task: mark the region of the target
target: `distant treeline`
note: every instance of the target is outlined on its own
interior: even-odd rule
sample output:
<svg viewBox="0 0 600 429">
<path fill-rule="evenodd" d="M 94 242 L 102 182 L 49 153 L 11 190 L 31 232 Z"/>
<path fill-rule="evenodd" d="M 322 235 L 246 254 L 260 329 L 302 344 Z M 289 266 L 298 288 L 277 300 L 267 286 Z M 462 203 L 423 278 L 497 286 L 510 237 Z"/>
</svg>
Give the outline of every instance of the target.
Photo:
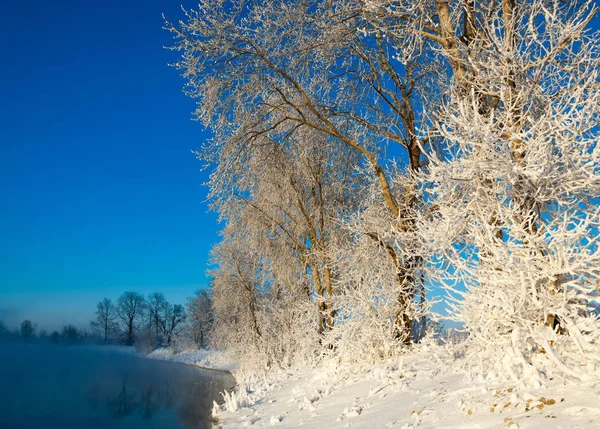
<svg viewBox="0 0 600 429">
<path fill-rule="evenodd" d="M 37 325 L 28 319 L 23 321 L 19 327 L 12 331 L 0 320 L 0 339 L 12 341 L 36 341 L 60 344 L 80 344 L 85 343 L 135 345 L 140 351 L 148 352 L 158 347 L 171 346 L 180 349 L 200 348 L 207 346 L 208 334 L 212 323 L 211 298 L 208 290 L 199 290 L 185 302 L 185 306 L 168 302 L 163 293 L 156 292 L 145 297 L 137 292 L 127 291 L 120 295 L 116 302 L 108 298 L 104 298 L 97 304 L 93 319 L 90 323 L 90 330 L 80 329 L 70 324 L 63 326 L 60 331 L 49 332 L 43 329 L 38 331 Z"/>
<path fill-rule="evenodd" d="M 61 329 L 50 332 L 44 329 L 38 330 L 37 325 L 27 318 L 16 328 L 12 330 L 7 327 L 1 320 L 0 323 L 0 340 L 7 341 L 47 342 L 57 344 L 73 344 L 92 343 L 97 342 L 97 336 L 91 332 L 84 329 L 80 329 L 70 324 L 64 325 Z"/>
<path fill-rule="evenodd" d="M 91 328 L 95 335 L 105 343 L 118 343 L 128 345 L 135 345 L 144 351 L 163 346 L 175 346 L 179 348 L 202 347 L 206 346 L 208 334 L 212 321 L 211 308 L 211 298 L 207 290 L 197 290 L 193 297 L 188 298 L 185 306 L 168 302 L 163 293 L 157 292 L 151 294 L 146 297 L 136 292 L 129 291 L 122 293 L 115 303 L 110 298 L 105 298 L 97 304 L 95 317 L 91 322 Z"/>
</svg>

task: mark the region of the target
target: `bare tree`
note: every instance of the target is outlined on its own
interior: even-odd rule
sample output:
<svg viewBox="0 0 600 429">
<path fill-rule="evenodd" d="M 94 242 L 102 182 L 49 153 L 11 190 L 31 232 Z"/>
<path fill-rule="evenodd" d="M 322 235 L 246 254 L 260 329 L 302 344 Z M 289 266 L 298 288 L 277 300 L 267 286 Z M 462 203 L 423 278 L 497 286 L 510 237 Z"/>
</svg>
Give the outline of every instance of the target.
<svg viewBox="0 0 600 429">
<path fill-rule="evenodd" d="M 35 336 L 36 325 L 34 325 L 28 318 L 21 323 L 20 328 L 20 334 L 22 339 L 26 340 L 30 340 L 34 338 Z"/>
<path fill-rule="evenodd" d="M 150 325 L 154 331 L 155 341 L 159 342 L 159 337 L 161 328 L 163 324 L 163 320 L 165 316 L 163 313 L 165 306 L 167 303 L 166 299 L 162 293 L 156 292 L 149 295 L 146 300 L 148 313 L 147 315 L 149 319 L 148 321 Z"/>
<path fill-rule="evenodd" d="M 166 340 L 168 346 L 170 347 L 173 337 L 183 325 L 186 319 L 186 314 L 183 306 L 177 304 L 173 305 L 165 301 L 163 305 L 163 317 L 161 320 L 163 330 Z"/>
<path fill-rule="evenodd" d="M 102 301 L 98 302 L 95 314 L 97 318 L 90 323 L 92 329 L 98 332 L 102 335 L 105 345 L 118 328 L 116 320 L 118 316 L 117 314 L 117 310 L 111 300 L 105 297 Z"/>
<path fill-rule="evenodd" d="M 128 345 L 132 345 L 134 341 L 134 335 L 138 328 L 140 321 L 145 313 L 145 301 L 142 295 L 136 292 L 127 291 L 123 293 L 119 298 L 117 302 L 117 314 L 123 326 L 126 337 L 126 342 Z"/>
<path fill-rule="evenodd" d="M 10 336 L 11 332 L 10 331 L 3 321 L 0 320 L 0 339 Z"/>
<path fill-rule="evenodd" d="M 75 344 L 80 342 L 83 338 L 84 333 L 79 331 L 74 325 L 69 324 L 62 327 L 61 336 L 62 340 L 68 344 Z"/>
</svg>

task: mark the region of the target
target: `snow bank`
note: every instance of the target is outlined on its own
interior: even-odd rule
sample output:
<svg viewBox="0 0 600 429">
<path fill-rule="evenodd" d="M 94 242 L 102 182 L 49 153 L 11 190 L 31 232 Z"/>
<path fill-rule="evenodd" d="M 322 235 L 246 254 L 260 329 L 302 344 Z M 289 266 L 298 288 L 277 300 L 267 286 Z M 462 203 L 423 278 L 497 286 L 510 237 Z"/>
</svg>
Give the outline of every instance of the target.
<svg viewBox="0 0 600 429">
<path fill-rule="evenodd" d="M 148 358 L 155 359 L 164 360 L 192 365 L 205 368 L 227 371 L 232 372 L 238 369 L 238 364 L 225 354 L 221 352 L 213 350 L 194 350 L 175 353 L 172 348 L 162 348 L 153 351 L 149 354 L 144 356 Z"/>
<path fill-rule="evenodd" d="M 446 429 L 473 428 L 529 428 L 533 429 L 552 428 L 600 428 L 600 406 L 598 402 L 600 386 L 567 384 L 558 378 L 549 381 L 544 388 L 527 388 L 496 378 L 481 379 L 471 377 L 462 369 L 465 363 L 460 359 L 446 358 L 449 350 L 424 347 L 409 355 L 361 369 L 331 366 L 299 370 L 275 381 L 273 377 L 250 383 L 241 382 L 235 393 L 224 405 L 216 406 L 214 412 L 222 429 L 245 427 L 312 428 L 336 429 L 349 427 L 358 428 L 442 428 Z"/>
</svg>

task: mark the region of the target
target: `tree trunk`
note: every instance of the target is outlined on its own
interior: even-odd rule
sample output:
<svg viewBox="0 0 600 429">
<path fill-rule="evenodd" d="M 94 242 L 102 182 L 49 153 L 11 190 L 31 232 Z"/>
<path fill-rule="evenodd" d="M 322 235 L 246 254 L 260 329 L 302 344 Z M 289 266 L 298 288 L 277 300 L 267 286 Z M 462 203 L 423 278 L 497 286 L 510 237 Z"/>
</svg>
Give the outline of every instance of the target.
<svg viewBox="0 0 600 429">
<path fill-rule="evenodd" d="M 319 314 L 318 332 L 321 336 L 324 332 L 325 326 L 323 318 L 325 314 L 326 310 L 323 294 L 323 288 L 320 276 L 317 270 L 312 266 L 310 268 L 312 272 L 317 294 Z"/>
<path fill-rule="evenodd" d="M 325 287 L 327 294 L 327 325 L 329 329 L 333 329 L 334 325 L 334 321 L 336 313 L 336 311 L 333 307 L 333 295 L 332 280 L 331 269 L 327 265 L 327 261 L 324 261 L 324 275 Z"/>
<path fill-rule="evenodd" d="M 128 343 L 129 345 L 133 345 L 133 320 L 131 317 L 128 324 Z"/>
</svg>

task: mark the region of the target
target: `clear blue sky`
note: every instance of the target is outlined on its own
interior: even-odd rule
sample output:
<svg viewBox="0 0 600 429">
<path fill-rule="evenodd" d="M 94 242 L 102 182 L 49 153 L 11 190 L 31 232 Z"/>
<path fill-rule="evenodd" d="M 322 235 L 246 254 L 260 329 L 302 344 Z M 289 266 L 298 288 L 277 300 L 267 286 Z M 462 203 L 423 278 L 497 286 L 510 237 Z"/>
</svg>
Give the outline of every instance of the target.
<svg viewBox="0 0 600 429">
<path fill-rule="evenodd" d="M 162 48 L 171 44 L 171 35 L 162 29 L 162 12 L 173 21 L 182 17 L 180 6 L 195 7 L 194 0 L 106 0 L 102 2 L 75 0 L 42 1 L 6 0 L 0 3 L 0 51 L 3 59 L 0 69 L 0 319 L 13 326 L 27 317 L 48 330 L 69 322 L 86 327 L 97 301 L 106 296 L 115 299 L 124 290 L 134 290 L 144 294 L 162 290 L 170 301 L 182 304 L 197 288 L 205 287 L 208 251 L 217 239 L 216 215 L 208 212 L 205 187 L 200 186 L 208 177 L 190 151 L 199 147 L 207 136 L 200 125 L 190 119 L 195 104 L 181 92 L 183 80 L 169 65 L 178 55 Z"/>
<path fill-rule="evenodd" d="M 64 323 L 87 325 L 97 302 L 105 296 L 115 299 L 123 290 L 135 290 L 144 294 L 162 290 L 171 302 L 181 303 L 199 287 L 205 287 L 208 251 L 217 238 L 216 215 L 207 212 L 206 189 L 201 185 L 208 177 L 190 151 L 198 148 L 207 136 L 200 124 L 191 120 L 194 103 L 181 92 L 183 80 L 169 64 L 177 54 L 162 48 L 171 43 L 171 35 L 162 29 L 162 12 L 173 21 L 183 16 L 179 5 L 193 6 L 195 2 L 166 0 L 44 1 L 5 0 L 0 4 L 0 51 L 3 59 L 0 69 L 0 318 L 12 325 L 26 317 L 50 330 Z"/>
</svg>

